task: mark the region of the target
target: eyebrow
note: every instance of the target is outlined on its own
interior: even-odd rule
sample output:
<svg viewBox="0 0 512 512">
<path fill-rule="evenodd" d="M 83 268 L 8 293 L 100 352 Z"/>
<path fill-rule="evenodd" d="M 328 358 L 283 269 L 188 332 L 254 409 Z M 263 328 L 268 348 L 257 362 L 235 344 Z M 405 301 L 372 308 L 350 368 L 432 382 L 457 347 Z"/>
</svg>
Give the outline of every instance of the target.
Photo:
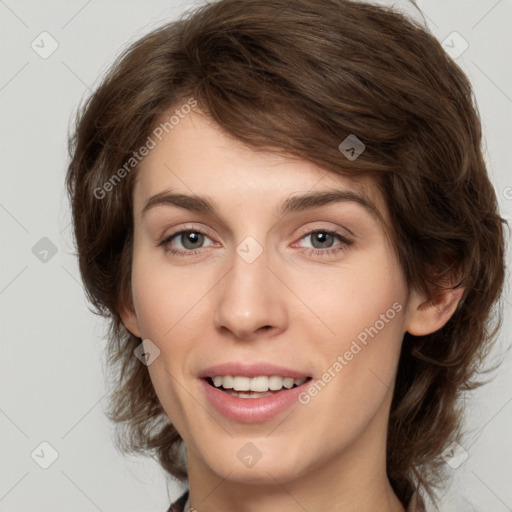
<svg viewBox="0 0 512 512">
<path fill-rule="evenodd" d="M 309 193 L 291 196 L 282 203 L 278 208 L 276 212 L 277 216 L 284 216 L 293 212 L 299 212 L 321 206 L 335 203 L 352 202 L 360 205 L 369 213 L 373 216 L 382 221 L 381 214 L 375 205 L 365 196 L 356 192 L 348 190 L 334 190 Z M 156 207 L 168 205 L 175 206 L 200 213 L 212 214 L 218 216 L 218 203 L 206 197 L 176 193 L 167 190 L 150 197 L 143 208 L 141 214 L 143 216 L 150 210 Z"/>
</svg>

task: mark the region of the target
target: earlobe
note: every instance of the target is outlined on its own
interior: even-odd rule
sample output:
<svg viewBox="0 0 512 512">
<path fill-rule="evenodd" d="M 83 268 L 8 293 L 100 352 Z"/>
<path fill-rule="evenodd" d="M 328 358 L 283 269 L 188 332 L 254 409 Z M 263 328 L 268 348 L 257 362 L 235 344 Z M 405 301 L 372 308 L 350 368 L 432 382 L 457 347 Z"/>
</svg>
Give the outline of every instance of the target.
<svg viewBox="0 0 512 512">
<path fill-rule="evenodd" d="M 460 287 L 453 289 L 449 288 L 438 292 L 436 298 L 431 301 L 426 300 L 420 293 L 412 290 L 409 303 L 408 316 L 406 323 L 406 331 L 415 336 L 422 336 L 433 333 L 443 327 L 448 321 L 455 311 L 461 299 L 465 288 Z"/>
<path fill-rule="evenodd" d="M 139 338 L 141 337 L 140 327 L 139 326 L 137 317 L 134 306 L 130 303 L 125 305 L 120 309 L 119 314 L 121 318 L 122 322 L 126 329 L 132 333 L 135 336 Z"/>
</svg>

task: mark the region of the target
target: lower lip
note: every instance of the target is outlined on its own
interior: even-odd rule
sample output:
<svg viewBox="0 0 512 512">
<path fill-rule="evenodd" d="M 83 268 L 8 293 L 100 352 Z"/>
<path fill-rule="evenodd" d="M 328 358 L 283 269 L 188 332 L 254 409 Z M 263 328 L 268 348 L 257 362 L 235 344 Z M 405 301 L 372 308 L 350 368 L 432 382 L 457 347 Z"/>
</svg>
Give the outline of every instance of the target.
<svg viewBox="0 0 512 512">
<path fill-rule="evenodd" d="M 217 412 L 232 420 L 247 423 L 253 423 L 262 422 L 270 419 L 276 416 L 298 401 L 298 396 L 312 380 L 308 380 L 301 385 L 290 389 L 285 389 L 272 395 L 259 398 L 240 398 L 232 396 L 212 386 L 204 379 L 200 379 L 203 388 L 210 402 Z"/>
</svg>

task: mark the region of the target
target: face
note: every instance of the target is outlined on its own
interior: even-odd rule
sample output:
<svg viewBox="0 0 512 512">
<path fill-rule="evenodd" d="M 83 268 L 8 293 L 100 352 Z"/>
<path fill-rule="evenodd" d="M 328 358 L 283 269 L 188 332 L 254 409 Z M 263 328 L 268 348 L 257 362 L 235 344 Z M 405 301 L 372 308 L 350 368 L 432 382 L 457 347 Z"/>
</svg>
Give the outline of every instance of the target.
<svg viewBox="0 0 512 512">
<path fill-rule="evenodd" d="M 407 327 L 408 289 L 396 255 L 387 238 L 382 221 L 389 221 L 386 206 L 370 181 L 352 179 L 321 169 L 307 161 L 249 149 L 222 133 L 215 124 L 196 111 L 185 117 L 165 136 L 141 163 L 134 191 L 134 239 L 132 277 L 133 311 L 122 313 L 124 324 L 147 344 L 146 350 L 160 352 L 148 369 L 161 405 L 187 445 L 189 472 L 207 472 L 239 482 L 287 482 L 350 458 L 354 467 L 382 454 L 401 341 Z"/>
</svg>

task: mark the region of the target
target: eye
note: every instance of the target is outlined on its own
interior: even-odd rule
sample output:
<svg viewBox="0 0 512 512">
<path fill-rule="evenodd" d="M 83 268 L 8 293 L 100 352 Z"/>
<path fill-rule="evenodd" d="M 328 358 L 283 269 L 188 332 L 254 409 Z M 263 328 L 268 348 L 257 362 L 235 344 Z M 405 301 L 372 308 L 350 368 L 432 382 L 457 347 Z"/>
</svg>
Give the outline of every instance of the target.
<svg viewBox="0 0 512 512">
<path fill-rule="evenodd" d="M 162 240 L 158 245 L 160 246 L 164 246 L 166 251 L 167 251 L 174 255 L 181 256 L 190 256 L 196 254 L 203 246 L 205 239 L 211 240 L 206 234 L 199 230 L 195 229 L 189 229 L 187 230 L 182 230 L 171 234 Z M 178 248 L 173 247 L 173 244 L 177 244 Z"/>
<path fill-rule="evenodd" d="M 306 247 L 303 252 L 309 256 L 314 255 L 323 257 L 335 255 L 345 250 L 354 242 L 344 235 L 335 231 L 322 229 L 316 229 L 303 234 L 300 240 L 305 240 L 310 239 L 312 247 Z M 337 239 L 339 243 L 333 245 Z"/>
<path fill-rule="evenodd" d="M 194 229 L 190 228 L 172 233 L 159 242 L 157 246 L 163 246 L 166 252 L 179 257 L 189 257 L 199 254 L 201 249 L 215 245 L 209 237 L 199 229 Z M 344 235 L 335 231 L 324 229 L 315 229 L 304 233 L 299 240 L 305 240 L 310 239 L 312 247 L 303 247 L 302 252 L 309 256 L 318 256 L 325 257 L 335 255 L 348 248 L 354 242 Z M 205 246 L 204 244 L 208 239 L 211 243 Z"/>
</svg>

